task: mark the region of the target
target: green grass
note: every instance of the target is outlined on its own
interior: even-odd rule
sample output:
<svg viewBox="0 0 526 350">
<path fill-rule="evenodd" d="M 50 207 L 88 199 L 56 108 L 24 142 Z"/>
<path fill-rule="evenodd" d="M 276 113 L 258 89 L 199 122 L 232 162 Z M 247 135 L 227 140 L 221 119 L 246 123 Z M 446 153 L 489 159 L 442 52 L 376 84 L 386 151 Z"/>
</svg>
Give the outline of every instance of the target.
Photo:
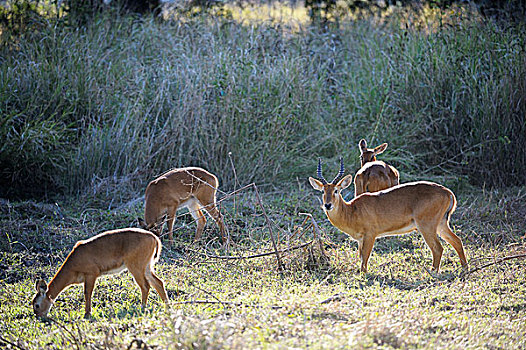
<svg viewBox="0 0 526 350">
<path fill-rule="evenodd" d="M 53 321 L 47 322 L 36 319 L 30 306 L 35 279 L 43 277 L 49 280 L 76 241 L 106 229 L 128 226 L 142 210 L 142 201 L 117 210 L 109 210 L 92 202 L 77 203 L 64 199 L 56 205 L 27 202 L 1 202 L 0 232 L 2 274 L 0 280 L 0 343 L 8 341 L 24 349 L 58 348 L 103 349 L 123 349 L 141 344 L 163 348 L 369 348 L 520 349 L 526 346 L 523 335 L 526 330 L 526 277 L 523 258 L 494 265 L 461 277 L 458 255 L 446 244 L 440 274 L 433 277 L 425 270 L 431 266 L 431 255 L 420 234 L 378 239 L 369 263 L 369 274 L 358 274 L 357 245 L 330 225 L 318 206 L 317 193 L 303 187 L 289 191 L 263 195 L 264 204 L 281 248 L 292 246 L 312 238 L 312 231 L 306 230 L 302 239 L 291 235 L 303 219 L 299 212 L 311 212 L 320 224 L 329 261 L 323 264 L 318 249 L 313 250 L 316 262 L 305 248 L 282 255 L 286 270 L 278 272 L 275 256 L 246 260 L 224 261 L 205 258 L 195 252 L 228 255 L 218 242 L 217 227 L 210 223 L 205 233 L 205 240 L 198 245 L 190 244 L 196 227 L 183 212 L 177 222 L 176 245 L 172 248 L 165 246 L 156 270 L 165 283 L 172 304 L 167 311 L 157 294 L 152 289 L 146 310 L 140 311 L 140 291 L 128 273 L 100 278 L 93 297 L 93 320 L 84 320 L 82 287 L 74 286 L 62 293 L 49 314 Z M 459 206 L 452 219 L 453 227 L 463 240 L 471 269 L 501 257 L 525 252 L 524 189 L 494 191 L 457 193 Z M 246 255 L 272 250 L 266 225 L 251 191 L 223 203 L 222 210 L 234 241 L 230 255 Z M 206 304 L 187 304 L 195 300 L 213 302 Z"/>
</svg>

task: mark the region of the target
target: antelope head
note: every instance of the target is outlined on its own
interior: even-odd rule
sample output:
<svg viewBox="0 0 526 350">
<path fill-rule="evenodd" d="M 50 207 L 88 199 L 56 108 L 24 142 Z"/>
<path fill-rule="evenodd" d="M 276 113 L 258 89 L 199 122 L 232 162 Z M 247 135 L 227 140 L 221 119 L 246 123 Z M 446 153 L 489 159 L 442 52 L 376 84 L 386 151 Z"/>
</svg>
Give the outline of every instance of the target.
<svg viewBox="0 0 526 350">
<path fill-rule="evenodd" d="M 35 285 L 36 293 L 33 299 L 32 303 L 34 312 L 37 316 L 42 317 L 46 317 L 53 304 L 53 302 L 47 294 L 48 290 L 47 284 L 42 280 L 38 280 Z"/>
<path fill-rule="evenodd" d="M 140 228 L 147 230 L 153 233 L 158 236 L 160 236 L 162 232 L 162 228 L 164 224 L 167 220 L 167 214 L 165 214 L 161 219 L 159 222 L 152 222 L 149 226 L 143 218 L 137 218 L 138 223 Z"/>
<path fill-rule="evenodd" d="M 360 155 L 360 159 L 362 168 L 367 162 L 377 161 L 376 160 L 376 156 L 379 154 L 383 153 L 386 149 L 388 145 L 387 143 L 384 143 L 374 148 L 367 148 L 367 144 L 364 138 L 359 141 Z"/>
<path fill-rule="evenodd" d="M 322 200 L 323 202 L 322 208 L 328 212 L 339 206 L 340 202 L 344 200 L 341 195 L 341 191 L 349 186 L 352 181 L 352 175 L 348 175 L 344 177 L 344 166 L 342 157 L 340 157 L 340 169 L 336 177 L 329 183 L 322 175 L 321 160 L 319 158 L 317 173 L 319 180 L 309 176 L 309 181 L 312 187 L 316 190 L 323 192 Z"/>
</svg>

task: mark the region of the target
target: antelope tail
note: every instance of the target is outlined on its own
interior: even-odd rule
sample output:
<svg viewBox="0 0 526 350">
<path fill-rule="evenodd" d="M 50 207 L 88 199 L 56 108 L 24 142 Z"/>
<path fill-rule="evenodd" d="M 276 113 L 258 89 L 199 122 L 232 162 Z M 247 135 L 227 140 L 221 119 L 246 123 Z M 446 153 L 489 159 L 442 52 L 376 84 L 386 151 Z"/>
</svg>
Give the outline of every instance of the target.
<svg viewBox="0 0 526 350">
<path fill-rule="evenodd" d="M 162 248 L 162 244 L 160 240 L 156 235 L 155 238 L 155 242 L 156 244 L 154 253 L 152 257 L 152 260 L 154 264 L 159 260 L 161 253 Z"/>
<path fill-rule="evenodd" d="M 444 218 L 448 223 L 452 214 L 455 210 L 457 206 L 457 201 L 455 195 L 451 192 L 449 193 L 450 197 L 450 204 L 445 214 Z"/>
</svg>

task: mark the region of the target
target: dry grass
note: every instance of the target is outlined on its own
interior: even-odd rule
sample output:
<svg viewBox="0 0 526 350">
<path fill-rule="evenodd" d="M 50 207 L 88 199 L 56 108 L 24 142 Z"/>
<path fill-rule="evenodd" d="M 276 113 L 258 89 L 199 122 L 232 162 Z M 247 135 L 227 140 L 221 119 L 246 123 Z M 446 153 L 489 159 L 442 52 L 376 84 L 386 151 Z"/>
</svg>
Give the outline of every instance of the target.
<svg viewBox="0 0 526 350">
<path fill-rule="evenodd" d="M 524 32 L 517 27 L 504 28 L 459 17 L 455 26 L 432 32 L 417 26 L 400 28 L 404 20 L 393 18 L 381 25 L 372 21 L 342 22 L 340 29 L 324 31 L 308 25 L 296 31 L 272 22 L 241 23 L 223 18 L 200 16 L 183 20 L 178 18 L 163 22 L 146 19 L 139 22 L 127 17 L 102 17 L 81 28 L 42 23 L 43 28 L 16 39 L 16 47 L 1 46 L 0 77 L 1 137 L 5 142 L 0 150 L 1 196 L 44 196 L 54 193 L 80 194 L 104 181 L 128 183 L 135 178 L 140 188 L 161 171 L 177 166 L 200 165 L 217 174 L 223 187 L 231 190 L 235 183 L 228 154 L 232 153 L 241 183 L 257 182 L 263 187 L 288 187 L 297 179 L 309 176 L 319 155 L 334 163 L 341 154 L 350 170 L 358 168 L 356 141 L 365 137 L 370 144 L 387 141 L 390 145 L 383 158 L 402 169 L 402 179 L 441 177 L 447 185 L 456 189 L 469 184 L 498 186 L 523 184 L 526 102 Z"/>
<path fill-rule="evenodd" d="M 12 343 L 23 349 L 51 348 L 118 349 L 149 347 L 218 349 L 223 348 L 427 348 L 470 349 L 484 348 L 504 349 L 524 347 L 526 312 L 524 260 L 516 259 L 488 267 L 462 277 L 458 258 L 451 247 L 445 246 L 441 275 L 432 277 L 424 269 L 430 265 L 431 256 L 421 237 L 416 234 L 378 240 L 370 261 L 370 274 L 358 274 L 359 263 L 355 244 L 331 227 L 319 209 L 313 192 L 296 191 L 263 195 L 263 202 L 282 248 L 313 239 L 312 230 L 298 230 L 304 219 L 297 214 L 304 211 L 312 212 L 321 226 L 328 261 L 323 262 L 316 245 L 282 254 L 285 271 L 279 272 L 275 256 L 234 260 L 206 259 L 202 254 L 244 256 L 272 250 L 265 221 L 252 193 L 245 192 L 225 202 L 222 209 L 234 241 L 227 253 L 217 240 L 216 227 L 210 224 L 200 245 L 189 244 L 193 236 L 194 224 L 182 217 L 178 221 L 177 245 L 171 248 L 165 247 L 161 261 L 156 268 L 167 287 L 172 303 L 171 309 L 165 311 L 157 295 L 152 292 L 145 314 L 139 310 L 139 292 L 129 273 L 101 279 L 94 293 L 94 321 L 82 320 L 83 301 L 81 287 L 71 287 L 60 296 L 50 314 L 54 321 L 46 323 L 35 319 L 29 306 L 35 277 L 51 277 L 75 240 L 107 228 L 123 227 L 142 210 L 142 201 L 116 211 L 86 206 L 82 213 L 68 202 L 52 205 L 29 202 L 3 202 L 1 208 L 2 246 L 2 274 L 0 278 L 0 310 L 4 316 L 0 324 L 0 344 Z M 464 241 L 471 268 L 501 257 L 526 251 L 523 235 L 525 229 L 523 191 L 509 189 L 504 194 L 494 191 L 459 195 L 459 208 L 451 220 Z"/>
</svg>

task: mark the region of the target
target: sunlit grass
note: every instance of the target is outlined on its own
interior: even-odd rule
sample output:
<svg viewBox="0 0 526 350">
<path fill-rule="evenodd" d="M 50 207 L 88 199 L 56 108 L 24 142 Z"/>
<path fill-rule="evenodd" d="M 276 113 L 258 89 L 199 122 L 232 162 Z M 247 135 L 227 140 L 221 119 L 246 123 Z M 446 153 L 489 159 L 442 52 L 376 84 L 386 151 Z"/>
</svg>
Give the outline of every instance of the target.
<svg viewBox="0 0 526 350">
<path fill-rule="evenodd" d="M 446 9 L 441 9 L 428 3 L 420 4 L 414 7 L 408 7 L 392 5 L 380 11 L 358 10 L 351 12 L 345 2 L 338 2 L 334 14 L 328 16 L 329 23 L 338 22 L 338 27 L 343 28 L 355 21 L 367 21 L 372 25 L 381 27 L 386 25 L 390 26 L 396 23 L 402 29 L 412 28 L 429 33 L 437 31 L 445 27 L 452 27 L 468 23 L 482 22 L 482 18 L 473 4 L 453 4 Z M 294 3 L 275 1 L 256 3 L 252 2 L 242 3 L 233 3 L 227 1 L 221 4 L 216 4 L 209 10 L 200 7 L 190 8 L 189 13 L 195 16 L 205 12 L 208 17 L 223 17 L 241 24 L 249 26 L 265 24 L 266 25 L 280 25 L 295 33 L 306 29 L 312 24 L 308 9 L 301 0 Z M 181 16 L 176 9 L 181 9 L 181 5 L 168 2 L 163 13 L 163 19 L 168 20 L 174 18 L 185 21 L 188 14 Z"/>
<path fill-rule="evenodd" d="M 287 25 L 291 28 L 298 30 L 301 26 L 304 28 L 309 25 L 310 19 L 306 8 L 301 3 L 297 3 L 295 7 L 286 3 L 273 2 L 271 3 L 251 4 L 241 7 L 229 4 L 225 4 L 224 8 L 231 13 L 232 19 L 241 23 L 252 24 L 263 23 L 282 24 Z"/>
<path fill-rule="evenodd" d="M 318 206 L 315 193 L 296 190 L 264 195 L 264 203 L 277 231 L 281 228 L 279 245 L 286 247 L 286 238 L 295 223 L 302 222 L 297 213 L 303 211 L 311 212 L 320 225 L 329 260 L 327 264 L 312 264 L 309 251 L 301 249 L 283 255 L 286 271 L 278 272 L 275 256 L 235 261 L 208 259 L 193 252 L 228 254 L 214 241 L 198 246 L 190 244 L 194 227 L 192 223 L 177 231 L 175 248 L 164 246 L 161 261 L 155 266 L 156 274 L 163 279 L 171 301 L 171 307 L 168 311 L 152 289 L 145 312 L 140 309 L 140 292 L 130 273 L 101 277 L 93 294 L 93 320 L 83 320 L 83 294 L 81 286 L 73 286 L 61 294 L 50 313 L 51 322 L 35 319 L 29 303 L 34 292 L 34 281 L 38 278 L 50 279 L 76 240 L 84 238 L 107 228 L 121 227 L 142 209 L 142 203 L 109 212 L 100 201 L 78 203 L 57 200 L 65 218 L 49 216 L 49 207 L 28 202 L 11 202 L 9 213 L 4 202 L 0 208 L 0 227 L 12 234 L 8 243 L 4 235 L 0 237 L 2 247 L 0 285 L 0 344 L 6 340 L 25 349 L 56 348 L 129 348 L 142 342 L 150 347 L 227 349 L 305 347 L 317 349 L 338 348 L 424 348 L 428 347 L 474 349 L 487 347 L 520 349 L 526 345 L 524 337 L 526 314 L 526 278 L 523 259 L 510 260 L 462 277 L 458 256 L 445 241 L 441 273 L 433 276 L 425 270 L 431 266 L 431 254 L 420 234 L 378 239 L 369 262 L 369 274 L 358 274 L 359 262 L 356 244 L 332 227 Z M 458 192 L 459 206 L 452 219 L 452 224 L 463 241 L 471 268 L 511 255 L 524 253 L 526 248 L 521 238 L 524 231 L 524 190 Z M 248 255 L 258 251 L 272 250 L 263 220 L 253 205 L 253 197 L 248 193 L 239 196 L 235 208 L 232 202 L 225 203 L 222 210 L 233 235 L 232 255 Z M 215 237 L 213 225 L 209 225 L 204 237 L 208 239 Z M 307 232 L 303 240 L 312 239 L 312 233 Z M 33 218 L 31 227 L 23 218 Z M 40 228 L 45 222 L 47 229 L 44 233 Z M 24 246 L 13 242 L 24 241 Z"/>
</svg>

